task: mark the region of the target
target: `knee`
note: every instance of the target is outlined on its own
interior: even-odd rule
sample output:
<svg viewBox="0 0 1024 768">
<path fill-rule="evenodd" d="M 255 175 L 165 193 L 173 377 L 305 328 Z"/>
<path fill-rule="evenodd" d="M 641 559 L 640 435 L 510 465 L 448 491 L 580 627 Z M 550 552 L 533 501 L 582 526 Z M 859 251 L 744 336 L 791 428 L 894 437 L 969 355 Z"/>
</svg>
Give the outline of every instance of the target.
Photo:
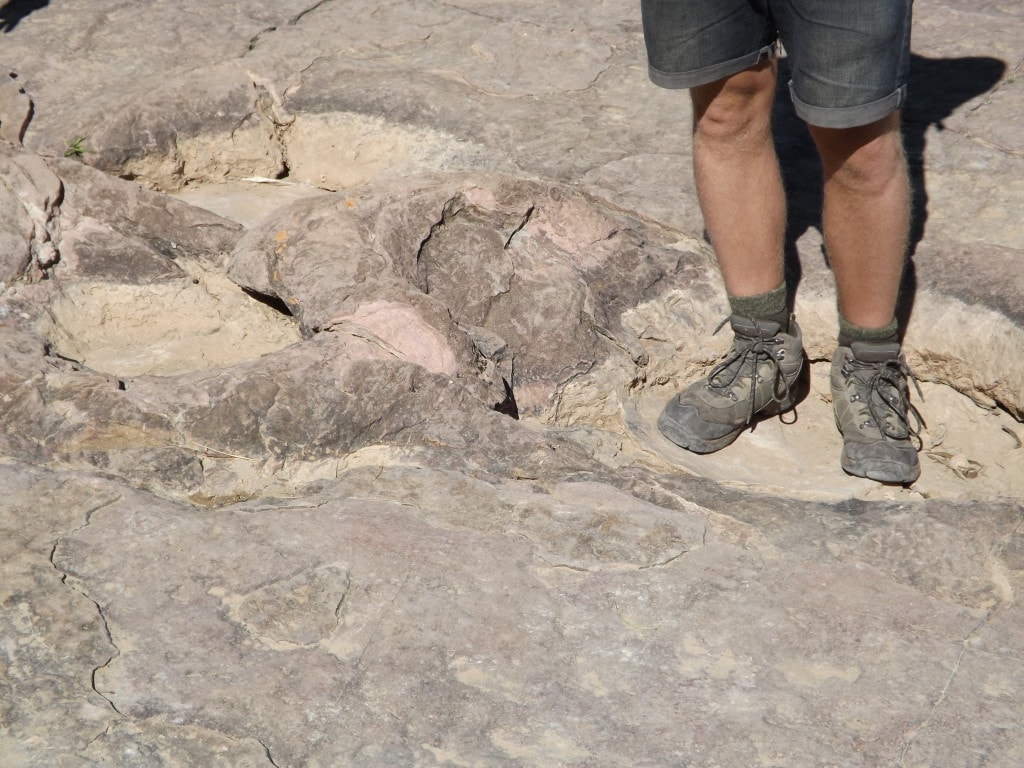
<svg viewBox="0 0 1024 768">
<path fill-rule="evenodd" d="M 697 140 L 715 144 L 741 145 L 753 138 L 762 139 L 770 135 L 771 108 L 775 89 L 774 68 L 747 70 L 712 84 L 693 89 L 691 93 L 694 105 L 694 133 Z"/>
<path fill-rule="evenodd" d="M 857 189 L 867 194 L 873 194 L 882 190 L 894 180 L 906 176 L 906 160 L 897 121 L 887 120 L 885 124 L 854 129 L 832 130 L 811 129 L 821 156 L 826 179 L 852 189 Z"/>
</svg>

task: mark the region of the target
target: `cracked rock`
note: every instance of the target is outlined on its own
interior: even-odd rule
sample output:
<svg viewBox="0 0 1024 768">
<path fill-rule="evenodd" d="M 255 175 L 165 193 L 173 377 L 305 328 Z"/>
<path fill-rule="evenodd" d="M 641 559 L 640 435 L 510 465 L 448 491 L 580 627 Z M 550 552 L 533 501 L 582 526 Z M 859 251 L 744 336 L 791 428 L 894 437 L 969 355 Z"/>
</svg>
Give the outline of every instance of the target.
<svg viewBox="0 0 1024 768">
<path fill-rule="evenodd" d="M 251 0 L 194 4 L 92 0 L 86 3 L 7 3 L 0 9 L 7 77 L 0 89 L 0 758 L 2 768 L 261 766 L 301 768 L 428 766 L 996 766 L 1021 766 L 1024 551 L 1024 296 L 1019 78 L 1024 57 L 1020 5 L 992 0 L 937 0 L 916 6 L 909 102 L 902 118 L 916 206 L 904 304 L 905 352 L 923 390 L 922 478 L 910 488 L 882 486 L 841 472 L 825 370 L 836 336 L 834 284 L 820 246 L 820 165 L 781 83 L 773 121 L 790 204 L 787 248 L 809 360 L 810 387 L 793 424 L 768 419 L 721 453 L 696 457 L 665 441 L 653 425 L 668 396 L 718 362 L 730 339 L 711 334 L 728 310 L 692 186 L 689 99 L 646 82 L 640 17 L 632 4 L 541 2 Z"/>
</svg>

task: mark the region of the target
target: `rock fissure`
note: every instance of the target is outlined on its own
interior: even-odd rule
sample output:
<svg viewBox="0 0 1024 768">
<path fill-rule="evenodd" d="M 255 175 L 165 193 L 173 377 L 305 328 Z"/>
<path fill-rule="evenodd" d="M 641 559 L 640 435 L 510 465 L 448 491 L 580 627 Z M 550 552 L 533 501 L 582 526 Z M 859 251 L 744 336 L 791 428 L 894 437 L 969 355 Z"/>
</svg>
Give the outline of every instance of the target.
<svg viewBox="0 0 1024 768">
<path fill-rule="evenodd" d="M 1002 80 L 986 93 L 984 98 L 977 103 L 971 106 L 965 113 L 965 123 L 969 123 L 984 108 L 992 104 L 1000 92 L 1017 84 L 1017 82 L 1024 70 L 1024 60 L 1020 60 L 1012 69 L 1003 76 Z M 976 138 L 972 133 L 968 133 L 972 138 Z"/>
<path fill-rule="evenodd" d="M 268 762 L 272 768 L 279 768 L 279 767 L 272 755 L 271 751 L 267 743 L 263 739 L 256 738 L 256 740 L 260 745 L 263 750 L 265 755 Z"/>
<path fill-rule="evenodd" d="M 96 743 L 109 736 L 114 726 L 117 721 L 110 723 L 99 733 L 88 741 L 85 746 L 86 747 L 86 751 Z"/>
<path fill-rule="evenodd" d="M 247 45 L 246 51 L 242 55 L 243 58 L 256 49 L 263 37 L 277 31 L 278 27 L 276 26 L 271 26 L 263 29 L 255 35 L 251 37 Z"/>
<path fill-rule="evenodd" d="M 113 639 L 105 613 L 101 605 L 80 587 L 73 583 L 69 582 L 69 574 L 58 567 L 55 561 L 56 553 L 61 541 L 59 538 L 51 549 L 49 560 L 51 566 L 60 577 L 61 584 L 78 594 L 94 606 L 101 626 L 105 641 L 113 651 L 104 662 L 91 670 L 89 684 L 94 693 L 106 702 L 112 711 L 122 717 L 126 716 L 118 708 L 111 697 L 100 690 L 97 685 L 97 675 L 122 654 Z"/>
<path fill-rule="evenodd" d="M 287 21 L 288 26 L 297 26 L 302 20 L 306 16 L 314 12 L 320 8 L 332 2 L 334 0 L 321 0 L 302 10 Z"/>
<path fill-rule="evenodd" d="M 515 264 L 515 259 L 510 256 L 509 260 L 511 266 L 511 270 L 508 274 L 504 285 L 494 292 L 487 300 L 483 310 L 483 317 L 480 322 L 480 326 L 497 334 L 493 329 L 492 314 L 502 303 L 501 298 L 511 295 L 515 284 L 519 278 Z M 510 359 L 515 359 L 513 354 L 510 350 L 508 353 Z"/>
<path fill-rule="evenodd" d="M 335 626 L 336 629 L 340 625 L 342 618 L 341 613 L 348 595 L 348 592 L 351 586 L 351 575 L 346 573 L 343 592 L 336 605 L 333 610 L 334 616 L 338 621 Z"/>
<path fill-rule="evenodd" d="M 610 60 L 614 57 L 609 54 L 608 61 L 608 65 L 598 71 L 587 85 L 579 89 L 573 89 L 583 92 L 590 91 L 598 87 L 600 82 L 614 67 Z M 585 121 L 589 124 L 590 124 L 590 121 Z"/>
<path fill-rule="evenodd" d="M 590 568 L 563 562 L 554 562 L 547 559 L 534 550 L 530 555 L 542 563 L 545 567 L 549 568 L 567 570 L 578 573 L 593 574 L 600 572 L 600 568 Z M 535 547 L 536 545 L 532 540 L 520 533 L 518 535 L 528 539 Z"/>
<path fill-rule="evenodd" d="M 386 422 L 387 418 L 386 413 L 375 417 L 364 424 L 360 425 L 353 435 L 346 450 L 352 450 L 354 446 L 360 446 L 373 443 L 374 439 L 369 439 L 377 428 Z M 413 421 L 403 424 L 397 429 L 391 432 L 384 430 L 377 436 L 378 440 L 389 440 L 394 441 L 403 433 L 415 429 L 430 421 L 426 415 Z"/>
<path fill-rule="evenodd" d="M 477 10 L 465 7 L 456 3 L 448 2 L 437 0 L 437 5 L 459 11 L 468 15 L 480 18 L 490 22 L 502 23 L 508 20 L 503 17 L 487 14 Z M 531 26 L 540 26 L 535 24 L 531 24 Z M 530 24 L 530 22 L 520 22 L 523 23 Z"/>
<path fill-rule="evenodd" d="M 961 137 L 989 150 L 994 151 L 1011 158 L 1019 158 L 1024 157 L 1024 150 L 1016 149 L 1005 145 L 999 141 L 988 137 L 983 129 L 976 131 L 971 126 L 985 110 L 995 103 L 1001 91 L 1007 88 L 1015 86 L 1024 68 L 1024 62 L 1019 62 L 1008 75 L 979 101 L 964 112 L 962 125 L 955 127 L 950 127 L 944 122 L 940 121 L 928 123 L 924 121 L 910 119 L 906 122 L 926 127 L 933 126 L 939 131 L 948 132 Z"/>
<path fill-rule="evenodd" d="M 96 675 L 111 664 L 121 653 L 111 634 L 111 629 L 101 605 L 78 586 L 69 582 L 69 573 L 59 568 L 56 562 L 56 553 L 62 541 L 89 526 L 95 513 L 123 501 L 123 495 L 118 496 L 95 504 L 83 512 L 84 522 L 56 539 L 50 549 L 49 560 L 50 566 L 59 576 L 60 584 L 77 593 L 90 602 L 96 609 L 104 639 L 113 650 L 110 656 L 100 665 L 92 670 L 89 676 L 89 684 L 95 694 L 104 700 L 114 712 L 123 717 L 125 716 L 117 707 L 111 697 L 103 693 L 96 685 Z M 60 483 L 48 496 L 67 483 Z"/>
<path fill-rule="evenodd" d="M 630 345 L 615 335 L 612 331 L 595 321 L 590 324 L 594 332 L 600 337 L 628 356 L 636 367 L 637 371 L 635 372 L 631 386 L 635 385 L 637 377 L 641 375 L 640 371 L 647 366 L 647 355 L 642 349 L 639 344 Z"/>
<path fill-rule="evenodd" d="M 15 71 L 8 71 L 9 80 L 5 84 L 0 76 L 0 101 L 4 102 L 2 120 L 0 120 L 0 139 L 7 141 L 12 144 L 20 146 L 35 114 L 35 103 L 24 87 L 17 83 L 18 75 Z"/>
<path fill-rule="evenodd" d="M 519 222 L 509 235 L 506 240 L 503 247 L 504 250 L 508 250 L 511 246 L 514 238 L 527 226 L 533 216 L 536 209 L 536 205 L 531 205 L 525 213 Z"/>
<path fill-rule="evenodd" d="M 620 229 L 616 227 L 612 229 L 606 234 L 587 243 L 586 247 L 590 248 L 597 245 L 611 241 L 614 237 L 620 233 Z"/>
<path fill-rule="evenodd" d="M 424 294 L 430 295 L 429 265 L 426 256 L 429 243 L 450 221 L 454 217 L 461 211 L 465 204 L 464 195 L 459 194 L 449 198 L 443 205 L 440 215 L 430 226 L 426 235 L 422 237 L 418 243 L 414 259 L 417 275 L 422 281 L 422 290 Z"/>
<path fill-rule="evenodd" d="M 63 534 L 55 541 L 51 555 L 51 564 L 53 564 L 53 557 L 59 545 L 64 538 L 75 534 L 83 530 L 91 524 L 93 516 L 101 510 L 122 502 L 124 498 L 123 494 L 118 494 L 101 501 L 100 501 L 89 507 L 81 512 L 83 521 L 81 525 Z M 48 496 L 53 494 L 57 490 L 64 487 L 65 483 L 61 483 L 57 488 L 52 491 L 48 492 Z"/>
<path fill-rule="evenodd" d="M 280 25 L 272 25 L 262 29 L 249 39 L 245 52 L 242 54 L 242 58 L 246 57 L 256 49 L 263 41 L 265 36 L 271 35 L 280 29 Z M 297 26 L 305 16 L 315 11 L 333 0 L 321 0 L 310 6 L 303 9 L 288 19 L 283 23 L 287 26 Z"/>
<path fill-rule="evenodd" d="M 330 60 L 331 56 L 320 55 L 315 57 L 309 61 L 309 63 L 299 69 L 298 72 L 299 82 L 289 85 L 285 90 L 285 94 L 288 95 L 301 87 L 302 77 L 309 74 L 317 65 L 325 61 Z"/>
<path fill-rule="evenodd" d="M 663 568 L 671 565 L 692 551 L 690 548 L 684 548 L 675 554 L 661 561 L 656 562 L 644 565 L 638 566 L 637 570 L 641 571 L 656 568 Z M 706 535 L 706 528 L 705 530 L 705 537 Z"/>
<path fill-rule="evenodd" d="M 352 661 L 351 670 L 340 691 L 340 698 L 345 698 L 356 684 L 365 657 L 375 640 L 374 631 L 370 630 L 368 640 L 360 648 L 358 656 Z M 376 630 L 394 608 L 399 596 L 403 594 L 413 574 L 408 571 L 404 575 L 401 582 L 388 600 L 382 611 L 378 616 L 374 626 Z"/>
<path fill-rule="evenodd" d="M 945 701 L 959 673 L 962 662 L 970 649 L 969 645 L 973 638 L 987 626 L 1000 611 L 998 607 L 987 611 L 983 618 L 971 629 L 961 643 L 961 647 L 953 666 L 942 688 L 923 722 L 910 730 L 910 735 L 905 740 L 899 759 L 899 768 L 906 768 L 906 757 L 908 752 L 923 731 L 928 729 Z M 1019 528 L 1022 523 L 1017 523 Z"/>
</svg>

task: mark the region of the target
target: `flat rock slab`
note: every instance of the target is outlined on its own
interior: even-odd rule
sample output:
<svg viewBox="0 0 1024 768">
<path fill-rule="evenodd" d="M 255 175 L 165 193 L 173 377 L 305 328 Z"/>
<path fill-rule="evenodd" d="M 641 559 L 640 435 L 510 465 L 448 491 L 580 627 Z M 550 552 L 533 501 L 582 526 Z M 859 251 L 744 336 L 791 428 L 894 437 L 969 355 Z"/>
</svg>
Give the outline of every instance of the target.
<svg viewBox="0 0 1024 768">
<path fill-rule="evenodd" d="M 974 558 L 953 558 L 958 514 L 952 507 L 803 507 L 776 518 L 773 528 L 741 534 L 742 500 L 733 519 L 677 496 L 675 508 L 654 505 L 600 481 L 580 479 L 542 491 L 521 482 L 484 482 L 418 469 L 349 472 L 322 494 L 285 502 L 249 504 L 212 513 L 146 496 L 106 481 L 6 465 L 1 470 L 14 514 L 47 499 L 65 504 L 65 519 L 43 519 L 19 537 L 40 561 L 31 582 L 7 559 L 5 585 L 20 596 L 6 615 L 20 673 L 34 672 L 8 715 L 7 765 L 103 763 L 116 749 L 160 751 L 147 764 L 184 765 L 191 754 L 290 765 L 484 764 L 489 765 L 665 765 L 708 753 L 728 764 L 815 762 L 855 765 L 928 764 L 940 753 L 959 763 L 983 753 L 993 765 L 1012 765 L 1019 750 L 1018 635 L 1023 617 L 1001 591 L 1020 582 L 1020 511 L 993 507 L 972 529 L 971 546 L 999 553 L 1003 577 L 962 568 Z M 68 720 L 71 730 L 45 730 L 46 718 L 76 697 L 93 702 Z M 36 684 L 59 656 L 68 671 L 48 694 Z M 952 570 L 927 555 L 951 544 Z M 75 631 L 46 617 L 55 610 L 74 616 Z M 51 554 L 43 546 L 61 526 L 65 529 Z M 431 501 L 437 488 L 449 490 L 448 506 Z"/>
<path fill-rule="evenodd" d="M 844 476 L 822 373 L 835 341 L 835 297 L 819 238 L 820 166 L 781 88 L 774 121 L 790 202 L 791 252 L 812 383 L 796 424 L 763 423 L 723 453 L 698 458 L 666 442 L 653 427 L 660 405 L 684 382 L 715 364 L 729 339 L 711 336 L 726 307 L 691 185 L 688 99 L 647 84 L 638 9 L 617 3 L 482 3 L 325 1 L 90 3 L 8 3 L 0 12 L 7 77 L 0 93 L 0 758 L 3 768 L 114 766 L 967 766 L 1015 767 L 1024 762 L 1024 610 L 1024 357 L 1024 252 L 1020 78 L 1024 64 L 1023 14 L 1015 3 L 941 0 L 916 8 L 915 47 L 904 130 L 915 191 L 914 251 L 903 303 L 908 358 L 924 390 L 923 478 L 908 490 Z"/>
</svg>

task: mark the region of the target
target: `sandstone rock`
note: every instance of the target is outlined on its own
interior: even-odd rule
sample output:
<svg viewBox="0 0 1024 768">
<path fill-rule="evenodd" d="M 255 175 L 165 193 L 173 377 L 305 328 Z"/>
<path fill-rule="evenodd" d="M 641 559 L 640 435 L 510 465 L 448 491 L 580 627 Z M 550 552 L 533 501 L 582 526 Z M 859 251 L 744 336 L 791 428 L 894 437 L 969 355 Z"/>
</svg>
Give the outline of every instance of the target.
<svg viewBox="0 0 1024 768">
<path fill-rule="evenodd" d="M 87 524 L 90 514 L 114 499 L 119 491 L 87 481 L 79 484 L 6 459 L 0 466 L 0 486 L 5 490 L 0 510 L 0 623 L 5 640 L 0 662 L 0 723 L 0 760 L 8 766 L 52 765 L 82 749 L 118 716 L 111 705 L 92 686 L 92 672 L 106 664 L 114 654 L 103 618 L 95 603 L 67 583 L 49 560 L 55 543 L 63 533 Z"/>
<path fill-rule="evenodd" d="M 91 233 L 98 229 L 106 232 L 102 241 L 94 246 L 83 258 L 84 275 L 91 275 L 97 268 L 93 264 L 97 256 L 102 258 L 118 236 L 125 242 L 134 244 L 137 250 L 149 250 L 144 260 L 151 261 L 162 255 L 165 260 L 186 257 L 214 265 L 221 265 L 223 256 L 233 248 L 243 231 L 240 226 L 203 210 L 118 180 L 74 160 L 57 159 L 49 161 L 51 168 L 65 183 L 65 192 L 61 220 L 66 222 L 65 233 L 69 238 L 79 227 Z M 134 282 L 138 266 L 129 259 L 119 274 L 106 276 L 119 282 Z M 122 258 L 111 258 L 115 266 Z"/>
<path fill-rule="evenodd" d="M 4 227 L 0 232 L 0 244 L 4 245 L 0 263 L 0 284 L 9 281 L 23 273 L 32 262 L 40 269 L 49 269 L 59 260 L 60 231 L 57 210 L 61 202 L 63 189 L 60 180 L 51 172 L 42 158 L 36 154 L 0 143 L 0 177 L 3 181 L 3 188 L 0 192 L 0 204 L 3 208 Z"/>
<path fill-rule="evenodd" d="M 96 0 L 0 7 L 8 78 L 0 96 L 0 637 L 0 765 L 22 768 L 108 766 L 997 765 L 1021 764 L 1020 590 L 1024 587 L 1024 390 L 1020 216 L 1019 75 L 1024 52 L 1016 4 L 943 0 L 916 7 L 915 54 L 905 125 L 918 224 L 902 310 L 906 353 L 924 391 L 923 477 L 910 489 L 879 486 L 840 472 L 825 375 L 835 336 L 835 293 L 819 236 L 820 167 L 781 87 L 774 120 L 790 199 L 789 268 L 809 355 L 810 391 L 793 425 L 767 421 L 719 455 L 693 456 L 662 439 L 653 424 L 668 395 L 717 361 L 729 338 L 711 335 L 727 310 L 691 184 L 688 98 L 647 84 L 638 12 L 619 3 L 508 3 L 210 2 L 197 6 Z M 220 200 L 217 215 L 183 202 Z"/>
<path fill-rule="evenodd" d="M 469 176 L 447 181 L 431 179 L 332 197 L 316 198 L 293 204 L 241 241 L 228 274 L 257 292 L 271 292 L 286 302 L 309 335 L 323 330 L 369 332 L 401 356 L 440 374 L 474 376 L 482 357 L 489 393 L 480 396 L 486 403 L 502 404 L 509 388 L 518 412 L 535 416 L 556 410 L 560 389 L 615 360 L 627 381 L 641 376 L 646 359 L 635 338 L 621 327 L 621 313 L 673 286 L 695 280 L 702 257 L 657 246 L 662 234 L 557 187 L 508 179 Z M 512 376 L 501 379 L 494 353 L 504 350 Z M 404 304 L 415 312 L 394 324 L 385 319 Z M 465 329 L 481 329 L 490 336 L 481 345 L 480 332 Z M 416 325 L 431 325 L 434 334 Z M 415 337 L 402 336 L 403 327 Z"/>
<path fill-rule="evenodd" d="M 443 763 L 446 755 L 493 764 L 543 764 L 552 758 L 600 764 L 655 763 L 708 748 L 734 763 L 797 754 L 826 760 L 857 751 L 867 765 L 931 740 L 906 725 L 927 722 L 949 680 L 975 691 L 974 680 L 955 676 L 964 642 L 981 621 L 977 612 L 922 595 L 911 586 L 894 589 L 887 575 L 866 564 L 798 563 L 724 543 L 704 529 L 699 506 L 687 512 L 646 511 L 602 484 L 566 484 L 558 499 L 523 487 L 454 481 L 455 516 L 432 505 L 431 473 L 409 471 L 384 478 L 379 500 L 351 495 L 358 485 L 374 489 L 370 472 L 306 500 L 245 505 L 216 515 L 123 502 L 94 512 L 89 526 L 63 541 L 54 559 L 101 605 L 121 653 L 97 675 L 97 686 L 130 718 L 154 718 L 237 737 L 255 729 L 279 765 Z M 659 517 L 670 547 L 648 563 L 622 561 L 641 541 L 609 549 L 622 523 L 657 531 Z M 956 755 L 986 745 L 983 729 L 952 744 Z M 556 552 L 586 530 L 611 534 Z M 126 556 L 119 532 L 130 530 L 142 548 Z M 889 525 L 882 516 L 858 524 L 881 534 Z M 995 755 L 1013 755 L 1009 742 L 987 743 Z M 134 573 L 132 595 L 124 598 L 123 573 Z M 886 718 L 872 717 L 880 696 L 887 702 Z M 582 519 L 558 509 L 579 502 Z M 272 594 L 280 609 L 266 614 Z M 232 545 L 247 541 L 245 557 Z"/>
<path fill-rule="evenodd" d="M 17 73 L 9 73 L 9 79 L 0 86 L 0 140 L 13 145 L 21 144 L 24 133 L 31 119 L 33 110 L 32 102 L 21 85 L 17 81 Z"/>
<path fill-rule="evenodd" d="M 0 232 L 0 254 L 0 284 L 6 284 L 24 273 L 31 262 L 31 241 L 33 230 L 33 224 L 20 199 L 8 187 L 4 186 L 0 188 L 0 215 L 3 223 Z"/>
</svg>

